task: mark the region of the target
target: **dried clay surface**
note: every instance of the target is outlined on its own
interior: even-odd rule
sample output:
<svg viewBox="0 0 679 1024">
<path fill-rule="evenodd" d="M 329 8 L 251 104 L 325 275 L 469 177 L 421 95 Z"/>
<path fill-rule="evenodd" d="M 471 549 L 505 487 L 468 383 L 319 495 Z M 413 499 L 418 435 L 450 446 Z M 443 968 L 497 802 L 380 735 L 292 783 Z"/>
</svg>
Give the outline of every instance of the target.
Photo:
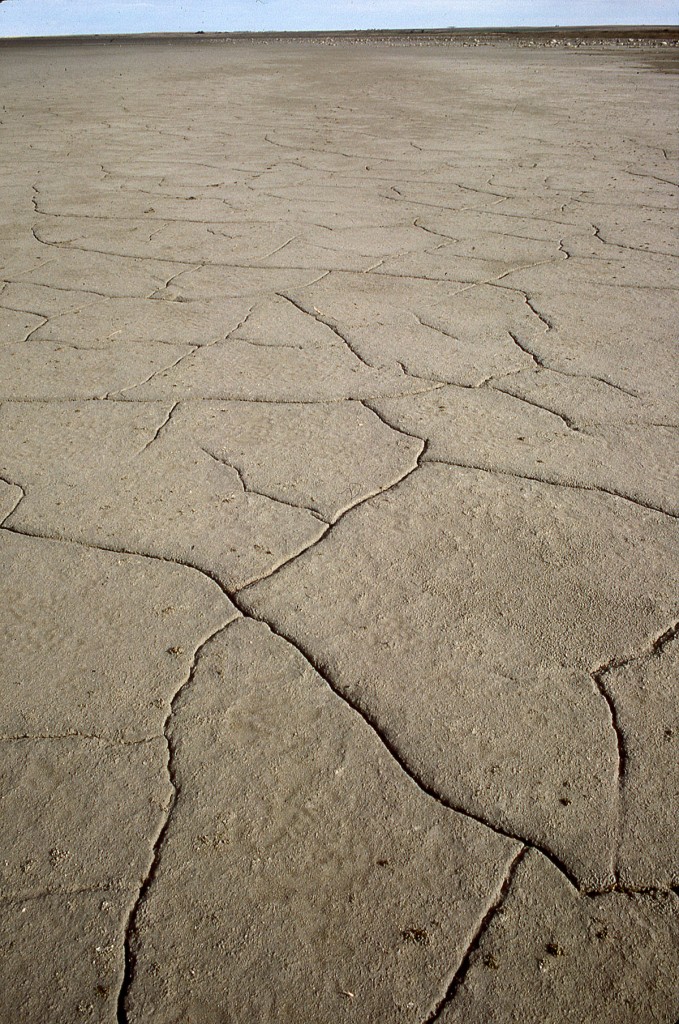
<svg viewBox="0 0 679 1024">
<path fill-rule="evenodd" d="M 287 43 L 15 46 L 2 49 L 0 264 L 0 1019 L 21 1024 L 430 1024 L 437 1022 L 668 1024 L 677 1018 L 679 860 L 676 840 L 678 625 L 677 183 L 676 78 L 632 55 L 520 47 L 451 48 Z"/>
</svg>

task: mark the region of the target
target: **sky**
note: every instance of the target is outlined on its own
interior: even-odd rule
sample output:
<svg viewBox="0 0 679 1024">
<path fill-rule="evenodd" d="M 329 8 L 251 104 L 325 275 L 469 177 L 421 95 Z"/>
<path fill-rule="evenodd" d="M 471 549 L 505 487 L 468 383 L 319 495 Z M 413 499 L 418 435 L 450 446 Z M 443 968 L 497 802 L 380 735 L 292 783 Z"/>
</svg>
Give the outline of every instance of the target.
<svg viewBox="0 0 679 1024">
<path fill-rule="evenodd" d="M 207 0 L 195 2 L 184 0 L 41 0 L 0 0 L 0 36 L 179 31 L 275 31 L 389 28 L 615 24 L 675 24 L 679 19 L 679 0 L 511 0 Z"/>
</svg>

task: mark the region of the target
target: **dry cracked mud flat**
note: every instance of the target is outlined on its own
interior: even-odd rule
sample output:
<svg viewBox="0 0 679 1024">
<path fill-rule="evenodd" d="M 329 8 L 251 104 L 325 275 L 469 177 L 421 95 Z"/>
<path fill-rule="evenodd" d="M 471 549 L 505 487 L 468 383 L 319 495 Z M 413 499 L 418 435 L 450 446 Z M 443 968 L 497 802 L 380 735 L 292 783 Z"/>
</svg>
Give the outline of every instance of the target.
<svg viewBox="0 0 679 1024">
<path fill-rule="evenodd" d="M 677 198 L 676 79 L 622 60 L 544 51 L 254 46 L 15 48 L 0 55 L 3 195 L 0 285 L 0 603 L 3 692 L 0 1018 L 13 1022 L 287 1023 L 673 1022 L 677 1014 L 677 515 Z"/>
</svg>

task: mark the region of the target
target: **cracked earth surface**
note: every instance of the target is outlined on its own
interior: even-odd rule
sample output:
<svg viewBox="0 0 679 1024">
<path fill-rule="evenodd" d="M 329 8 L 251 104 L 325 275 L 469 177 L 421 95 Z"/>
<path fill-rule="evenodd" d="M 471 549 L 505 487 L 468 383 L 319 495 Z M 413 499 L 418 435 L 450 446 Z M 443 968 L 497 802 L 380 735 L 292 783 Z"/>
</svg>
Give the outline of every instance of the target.
<svg viewBox="0 0 679 1024">
<path fill-rule="evenodd" d="M 145 47 L 5 50 L 0 66 L 3 193 L 0 258 L 0 630 L 2 653 L 0 926 L 2 1019 L 15 1022 L 326 1022 L 669 1022 L 677 1018 L 677 619 L 677 199 L 676 79 L 620 61 L 552 52 L 281 46 Z"/>
</svg>

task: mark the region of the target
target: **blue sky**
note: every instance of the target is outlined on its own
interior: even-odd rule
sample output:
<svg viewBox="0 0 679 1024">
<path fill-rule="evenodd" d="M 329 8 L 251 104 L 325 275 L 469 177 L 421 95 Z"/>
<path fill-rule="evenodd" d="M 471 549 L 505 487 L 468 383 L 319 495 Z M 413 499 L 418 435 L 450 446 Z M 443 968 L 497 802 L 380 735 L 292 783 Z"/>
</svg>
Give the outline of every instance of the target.
<svg viewBox="0 0 679 1024">
<path fill-rule="evenodd" d="M 181 0 L 39 0 L 0 0 L 0 36 L 47 34 L 176 31 L 198 31 L 326 30 L 330 29 L 510 25 L 626 24 L 675 24 L 679 17 L 679 0 L 508 0 L 208 0 L 193 2 Z"/>
</svg>

